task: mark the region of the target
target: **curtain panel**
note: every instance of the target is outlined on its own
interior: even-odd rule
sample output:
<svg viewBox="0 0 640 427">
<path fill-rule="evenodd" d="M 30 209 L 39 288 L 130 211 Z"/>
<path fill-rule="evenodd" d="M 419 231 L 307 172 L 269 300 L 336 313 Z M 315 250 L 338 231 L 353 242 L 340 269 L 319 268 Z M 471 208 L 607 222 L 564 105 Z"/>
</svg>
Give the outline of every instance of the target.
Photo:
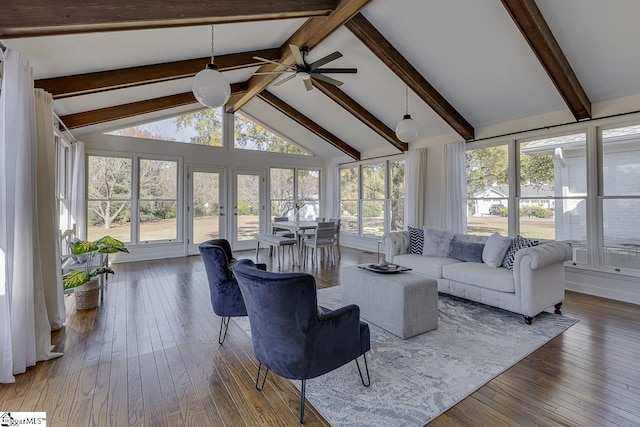
<svg viewBox="0 0 640 427">
<path fill-rule="evenodd" d="M 417 228 L 422 228 L 426 220 L 426 196 L 427 182 L 426 178 L 427 172 L 427 148 L 410 149 L 406 154 L 405 199 L 405 228 L 409 226 Z"/>
<path fill-rule="evenodd" d="M 51 328 L 48 311 L 53 310 L 52 316 L 56 325 L 65 319 L 60 319 L 58 303 L 63 302 L 63 290 L 51 268 L 60 270 L 60 259 L 55 260 L 56 254 L 55 247 L 59 246 L 57 235 L 57 214 L 40 223 L 39 209 L 55 213 L 55 201 L 53 207 L 49 205 L 54 198 L 52 192 L 39 197 L 39 192 L 49 192 L 54 179 L 50 177 L 53 163 L 39 176 L 39 154 L 46 158 L 46 154 L 40 153 L 39 143 L 47 143 L 43 133 L 51 132 L 50 142 L 53 150 L 53 134 L 52 119 L 51 98 L 42 94 L 37 98 L 34 92 L 33 73 L 28 61 L 15 51 L 7 49 L 4 60 L 4 72 L 0 97 L 0 306 L 0 383 L 15 383 L 14 375 L 25 372 L 27 367 L 35 365 L 37 361 L 50 359 L 62 355 L 51 351 Z M 45 189 L 38 185 L 46 179 L 50 181 Z M 51 303 L 53 307 L 47 305 L 47 299 Z M 46 129 L 48 119 L 50 128 Z"/>
<path fill-rule="evenodd" d="M 456 233 L 466 233 L 467 229 L 466 212 L 466 164 L 465 160 L 466 144 L 464 141 L 460 141 L 447 144 L 445 153 L 446 159 L 445 163 L 446 171 L 446 201 L 445 199 L 446 212 L 445 219 L 446 227 Z"/>
</svg>

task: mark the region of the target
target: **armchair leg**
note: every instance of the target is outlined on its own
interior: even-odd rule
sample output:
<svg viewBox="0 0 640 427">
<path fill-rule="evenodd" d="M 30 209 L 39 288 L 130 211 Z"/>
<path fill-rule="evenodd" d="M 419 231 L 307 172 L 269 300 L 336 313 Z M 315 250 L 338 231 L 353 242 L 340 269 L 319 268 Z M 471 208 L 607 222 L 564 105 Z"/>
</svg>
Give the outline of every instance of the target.
<svg viewBox="0 0 640 427">
<path fill-rule="evenodd" d="M 364 361 L 367 380 L 366 384 L 357 358 L 355 359 L 363 386 L 368 387 L 369 387 L 371 383 L 370 378 L 366 356 L 366 353 L 363 354 Z"/>
<path fill-rule="evenodd" d="M 261 372 L 262 365 L 260 362 L 258 369 L 255 386 L 258 391 L 262 391 L 269 371 L 269 369 L 265 367 L 265 371 L 264 376 L 262 380 L 262 382 L 259 386 L 259 380 Z"/>
<path fill-rule="evenodd" d="M 301 390 L 300 405 L 300 409 L 299 420 L 301 424 L 303 423 L 304 419 L 304 408 L 305 394 L 306 380 L 302 380 Z"/>
<path fill-rule="evenodd" d="M 218 341 L 220 345 L 222 345 L 226 337 L 230 319 L 230 317 L 222 317 L 221 325 L 220 328 Z M 224 332 L 223 334 L 223 330 L 224 328 Z"/>
</svg>

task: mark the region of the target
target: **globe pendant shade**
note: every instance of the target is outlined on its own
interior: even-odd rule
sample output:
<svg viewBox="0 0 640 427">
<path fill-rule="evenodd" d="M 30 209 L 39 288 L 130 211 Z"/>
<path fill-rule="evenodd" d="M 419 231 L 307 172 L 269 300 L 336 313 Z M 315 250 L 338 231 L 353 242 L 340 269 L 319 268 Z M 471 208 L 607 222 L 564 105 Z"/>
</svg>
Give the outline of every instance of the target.
<svg viewBox="0 0 640 427">
<path fill-rule="evenodd" d="M 215 64 L 207 64 L 205 69 L 197 73 L 193 81 L 192 90 L 195 97 L 200 103 L 207 107 L 216 108 L 226 104 L 230 97 L 231 91 L 230 84 L 220 72 Z"/>
<path fill-rule="evenodd" d="M 419 133 L 419 128 L 417 124 L 411 117 L 408 113 L 403 118 L 397 125 L 395 131 L 397 138 L 401 141 L 407 143 L 414 141 L 417 137 Z"/>
</svg>

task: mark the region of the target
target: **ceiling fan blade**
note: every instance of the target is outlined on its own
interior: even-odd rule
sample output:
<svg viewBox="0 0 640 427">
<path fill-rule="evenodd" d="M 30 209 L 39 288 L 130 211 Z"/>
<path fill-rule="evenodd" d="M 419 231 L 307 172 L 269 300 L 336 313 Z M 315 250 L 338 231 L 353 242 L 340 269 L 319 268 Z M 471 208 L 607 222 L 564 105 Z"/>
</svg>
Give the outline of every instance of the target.
<svg viewBox="0 0 640 427">
<path fill-rule="evenodd" d="M 313 88 L 312 81 L 311 83 L 311 78 L 306 78 L 308 79 L 304 79 L 304 83 L 307 91 L 311 91 Z"/>
<path fill-rule="evenodd" d="M 320 80 L 338 87 L 344 84 L 342 82 L 338 80 L 325 76 L 321 74 L 313 74 L 312 78 Z"/>
<path fill-rule="evenodd" d="M 260 61 L 264 61 L 264 62 L 273 64 L 286 67 L 290 69 L 295 69 L 295 67 L 293 66 L 278 62 L 264 58 L 256 56 L 255 56 L 252 58 Z"/>
<path fill-rule="evenodd" d="M 282 70 L 280 71 L 272 71 L 258 72 L 254 72 L 250 74 L 252 75 L 264 75 L 281 74 L 286 73 L 293 72 L 293 70 Z"/>
<path fill-rule="evenodd" d="M 315 61 L 309 65 L 310 70 L 314 70 L 321 66 L 337 59 L 343 56 L 340 52 L 336 51 L 326 56 Z"/>
<path fill-rule="evenodd" d="M 296 77 L 296 75 L 295 73 L 275 83 L 273 86 L 278 86 Z"/>
<path fill-rule="evenodd" d="M 297 65 L 304 66 L 304 60 L 299 47 L 295 45 L 289 43 L 289 47 L 292 53 L 294 59 Z"/>
<path fill-rule="evenodd" d="M 357 73 L 357 68 L 318 68 L 314 70 L 311 70 L 311 73 L 320 73 L 324 74 L 333 73 L 340 73 L 353 74 Z"/>
</svg>

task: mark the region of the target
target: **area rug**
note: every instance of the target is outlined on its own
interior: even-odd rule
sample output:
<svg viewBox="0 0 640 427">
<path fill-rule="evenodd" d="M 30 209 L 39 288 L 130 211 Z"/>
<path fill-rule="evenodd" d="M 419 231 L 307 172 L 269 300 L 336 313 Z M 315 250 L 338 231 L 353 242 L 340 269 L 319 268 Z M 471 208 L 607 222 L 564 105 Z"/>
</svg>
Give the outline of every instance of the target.
<svg viewBox="0 0 640 427">
<path fill-rule="evenodd" d="M 370 323 L 372 349 L 367 355 L 372 384 L 368 389 L 362 386 L 355 362 L 351 363 L 320 377 L 307 381 L 306 397 L 333 426 L 422 426 L 464 398 L 578 321 L 573 319 L 545 312 L 535 317 L 532 325 L 525 325 L 521 315 L 439 293 L 439 324 L 436 330 L 404 340 Z M 318 290 L 318 304 L 328 308 L 342 307 L 340 286 Z M 234 318 L 235 322 L 250 336 L 248 318 Z M 300 381 L 293 381 L 299 389 Z"/>
</svg>

